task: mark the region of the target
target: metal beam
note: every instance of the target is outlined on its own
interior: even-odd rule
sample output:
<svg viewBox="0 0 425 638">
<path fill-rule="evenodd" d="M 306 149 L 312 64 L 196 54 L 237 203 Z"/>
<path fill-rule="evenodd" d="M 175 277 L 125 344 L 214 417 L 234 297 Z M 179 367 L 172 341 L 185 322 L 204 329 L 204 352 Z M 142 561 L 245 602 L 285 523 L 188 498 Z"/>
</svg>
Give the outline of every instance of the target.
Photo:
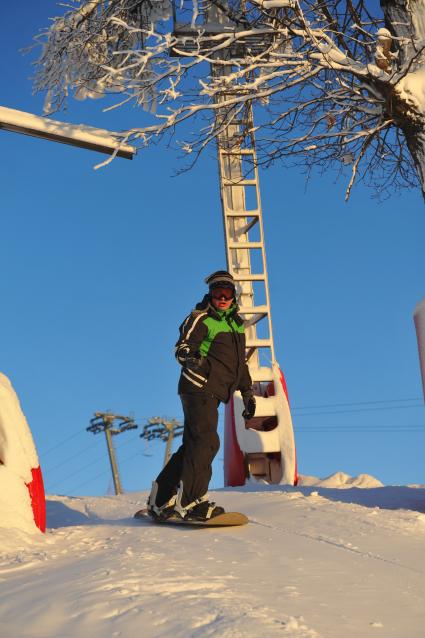
<svg viewBox="0 0 425 638">
<path fill-rule="evenodd" d="M 116 152 L 116 156 L 131 160 L 136 152 L 136 148 L 119 140 L 119 133 L 93 127 L 82 124 L 78 125 L 50 119 L 21 111 L 0 106 L 0 129 L 49 140 L 111 155 Z"/>
</svg>

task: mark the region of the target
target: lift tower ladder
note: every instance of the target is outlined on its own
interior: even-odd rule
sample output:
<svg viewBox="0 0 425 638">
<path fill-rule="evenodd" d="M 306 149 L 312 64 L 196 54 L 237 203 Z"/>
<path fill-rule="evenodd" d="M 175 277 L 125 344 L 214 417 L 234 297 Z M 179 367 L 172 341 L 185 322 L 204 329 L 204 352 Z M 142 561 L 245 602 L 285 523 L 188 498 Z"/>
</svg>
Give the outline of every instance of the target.
<svg viewBox="0 0 425 638">
<path fill-rule="evenodd" d="M 275 364 L 275 353 L 272 329 L 269 288 L 257 159 L 252 106 L 250 102 L 237 107 L 225 105 L 238 93 L 227 89 L 226 77 L 232 73 L 234 66 L 211 63 L 211 74 L 218 86 L 215 102 L 219 107 L 216 116 L 218 126 L 224 123 L 217 138 L 217 144 L 221 197 L 227 266 L 236 281 L 240 306 L 239 312 L 244 320 L 246 332 L 246 356 L 253 382 L 261 382 L 261 359 L 271 365 Z M 206 30 L 228 30 L 236 26 L 217 4 L 211 4 L 203 17 Z M 240 50 L 220 52 L 219 56 L 231 62 L 235 55 L 264 46 L 263 39 L 257 40 L 252 40 L 238 45 Z M 261 321 L 261 337 L 256 326 Z"/>
<path fill-rule="evenodd" d="M 240 314 L 244 320 L 246 336 L 246 356 L 256 396 L 257 407 L 255 417 L 246 423 L 242 415 L 243 404 L 240 392 L 236 392 L 225 408 L 224 485 L 243 485 L 249 476 L 275 483 L 296 483 L 297 477 L 294 437 L 285 381 L 275 358 L 266 257 L 252 106 L 249 101 L 243 104 L 234 100 L 239 94 L 235 88 L 229 89 L 228 77 L 237 64 L 240 71 L 246 53 L 262 53 L 274 35 L 251 32 L 243 39 L 219 52 L 211 63 L 211 76 L 215 84 L 217 146 L 227 267 L 236 281 Z M 237 26 L 223 9 L 226 5 L 223 0 L 219 5 L 208 3 L 206 11 L 199 11 L 196 20 L 189 24 L 179 23 L 176 17 L 176 5 L 174 5 L 174 32 L 179 45 L 170 53 L 175 56 L 202 53 L 202 41 L 208 45 L 209 38 L 219 34 L 246 28 Z"/>
<path fill-rule="evenodd" d="M 260 353 L 265 353 L 271 365 L 275 362 L 275 354 L 272 330 L 269 289 L 257 160 L 253 128 L 252 105 L 246 105 L 243 109 L 242 117 L 228 125 L 220 134 L 217 141 L 221 196 L 227 265 L 237 284 L 239 295 L 240 308 L 239 312 L 245 321 L 246 335 L 246 356 L 253 381 L 263 381 L 260 371 Z M 257 332 L 257 324 L 261 321 L 265 329 L 259 338 Z M 213 72 L 216 79 L 221 69 L 213 68 Z M 216 101 L 226 100 L 227 94 Z"/>
</svg>

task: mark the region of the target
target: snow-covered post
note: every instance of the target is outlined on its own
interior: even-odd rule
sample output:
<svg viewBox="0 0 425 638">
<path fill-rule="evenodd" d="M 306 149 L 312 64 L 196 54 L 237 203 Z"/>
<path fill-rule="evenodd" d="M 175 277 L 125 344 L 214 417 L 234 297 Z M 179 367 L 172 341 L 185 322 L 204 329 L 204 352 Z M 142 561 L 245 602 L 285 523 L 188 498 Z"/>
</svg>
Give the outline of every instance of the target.
<svg viewBox="0 0 425 638">
<path fill-rule="evenodd" d="M 414 313 L 414 319 L 417 337 L 419 353 L 420 364 L 424 396 L 425 399 L 425 298 L 416 306 Z"/>
<path fill-rule="evenodd" d="M 14 528 L 30 532 L 35 532 L 37 526 L 43 533 L 45 530 L 45 500 L 42 476 L 36 450 L 28 424 L 22 410 L 17 396 L 10 381 L 4 374 L 0 373 L 0 527 L 7 528 Z"/>
</svg>

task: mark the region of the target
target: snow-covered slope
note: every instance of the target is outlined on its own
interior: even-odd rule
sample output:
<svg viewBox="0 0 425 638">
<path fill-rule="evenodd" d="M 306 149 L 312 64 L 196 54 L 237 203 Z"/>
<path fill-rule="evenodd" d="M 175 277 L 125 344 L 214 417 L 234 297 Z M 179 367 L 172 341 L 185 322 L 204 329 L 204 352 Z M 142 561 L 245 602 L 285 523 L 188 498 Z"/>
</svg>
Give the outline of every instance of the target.
<svg viewBox="0 0 425 638">
<path fill-rule="evenodd" d="M 48 638 L 219 637 L 290 636 L 296 638 L 365 638 L 372 636 L 423 638 L 425 619 L 425 488 L 391 487 L 333 489 L 317 487 L 290 488 L 252 485 L 245 488 L 220 490 L 213 497 L 228 509 L 248 513 L 251 523 L 241 528 L 195 529 L 158 526 L 132 519 L 132 513 L 146 502 L 144 493 L 98 498 L 77 498 L 53 496 L 48 499 L 48 534 L 14 534 L 12 529 L 0 530 L 0 635 L 4 638 Z M 347 475 L 340 473 L 329 478 L 336 484 L 347 484 Z"/>
</svg>

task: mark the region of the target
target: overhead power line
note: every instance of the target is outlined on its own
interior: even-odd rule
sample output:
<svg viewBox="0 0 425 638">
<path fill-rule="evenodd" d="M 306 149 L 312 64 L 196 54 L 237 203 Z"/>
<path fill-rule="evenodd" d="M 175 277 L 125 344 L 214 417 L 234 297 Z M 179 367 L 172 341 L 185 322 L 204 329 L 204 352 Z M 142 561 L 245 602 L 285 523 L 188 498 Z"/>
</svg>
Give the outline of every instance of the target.
<svg viewBox="0 0 425 638">
<path fill-rule="evenodd" d="M 81 434 L 86 433 L 86 427 L 73 433 L 69 436 L 55 444 L 51 447 L 44 451 L 39 453 L 40 459 L 43 459 L 53 451 L 72 440 Z M 140 419 L 142 420 L 146 420 L 150 417 L 146 416 L 141 416 Z"/>
<path fill-rule="evenodd" d="M 361 401 L 345 403 L 328 404 L 324 404 L 309 406 L 293 406 L 291 410 L 317 409 L 335 407 L 345 407 L 365 405 L 371 405 L 383 403 L 399 403 L 404 402 L 423 401 L 422 397 L 415 397 L 413 398 L 389 399 L 382 400 L 366 401 Z"/>
<path fill-rule="evenodd" d="M 419 402 L 423 401 L 421 397 L 415 397 L 413 398 L 387 399 L 371 401 L 363 401 L 344 403 L 330 403 L 305 406 L 293 406 L 292 411 L 331 408 L 356 406 L 371 405 L 375 405 L 385 403 L 396 403 L 417 401 Z M 84 429 L 80 429 L 64 439 L 56 443 L 46 450 L 40 453 L 40 459 L 43 460 L 52 452 L 64 445 L 86 431 L 85 427 Z M 330 414 L 349 413 L 345 411 L 334 412 L 329 412 L 311 413 L 304 415 L 300 414 L 296 416 L 307 416 L 319 414 Z M 411 407 L 422 407 L 424 406 L 423 402 L 415 406 L 398 406 L 399 409 Z M 151 417 L 143 416 L 138 418 L 142 421 L 146 421 Z M 183 417 L 179 415 L 178 420 L 182 421 Z M 380 409 L 389 409 L 384 406 Z"/>
<path fill-rule="evenodd" d="M 40 454 L 40 458 L 43 459 L 44 458 L 53 451 L 76 437 L 85 432 L 85 429 L 81 430 L 79 430 L 68 437 L 62 440 L 47 450 L 41 453 Z"/>
<path fill-rule="evenodd" d="M 62 460 L 53 467 L 46 466 L 48 467 L 43 467 L 43 472 L 48 473 L 52 472 L 59 468 L 63 467 L 63 466 L 77 458 L 79 458 L 88 451 L 91 451 L 94 447 L 99 445 L 100 440 L 96 439 L 87 445 L 87 444 L 81 449 L 76 452 L 71 456 L 66 459 Z"/>
<path fill-rule="evenodd" d="M 389 410 L 396 410 L 416 408 L 425 408 L 424 404 L 416 404 L 418 405 L 398 406 L 394 406 L 371 408 L 363 408 L 351 410 L 342 410 L 328 411 L 312 412 L 303 414 L 299 414 L 293 415 L 298 418 L 302 418 L 312 416 L 324 415 L 341 414 L 351 414 L 365 412 L 371 412 Z"/>
<path fill-rule="evenodd" d="M 377 425 L 364 427 L 360 426 L 320 426 L 309 426 L 296 428 L 296 433 L 321 433 L 325 432 L 344 433 L 377 433 L 395 432 L 396 433 L 412 432 L 425 433 L 425 424 L 418 426 L 381 426 Z"/>
<path fill-rule="evenodd" d="M 75 491 L 97 479 L 108 474 L 110 470 L 105 470 L 94 476 L 92 477 L 79 484 L 71 489 L 70 491 Z M 130 456 L 123 459 L 122 463 L 126 463 L 131 460 L 135 458 L 141 454 L 140 450 L 139 452 L 135 453 Z"/>
<path fill-rule="evenodd" d="M 76 470 L 64 477 L 54 483 L 53 484 L 50 488 L 51 489 L 55 489 L 55 488 L 74 476 L 78 474 L 79 474 L 85 470 L 94 466 L 105 460 L 103 458 L 99 458 L 95 460 L 94 460 L 82 467 L 80 467 Z"/>
</svg>

